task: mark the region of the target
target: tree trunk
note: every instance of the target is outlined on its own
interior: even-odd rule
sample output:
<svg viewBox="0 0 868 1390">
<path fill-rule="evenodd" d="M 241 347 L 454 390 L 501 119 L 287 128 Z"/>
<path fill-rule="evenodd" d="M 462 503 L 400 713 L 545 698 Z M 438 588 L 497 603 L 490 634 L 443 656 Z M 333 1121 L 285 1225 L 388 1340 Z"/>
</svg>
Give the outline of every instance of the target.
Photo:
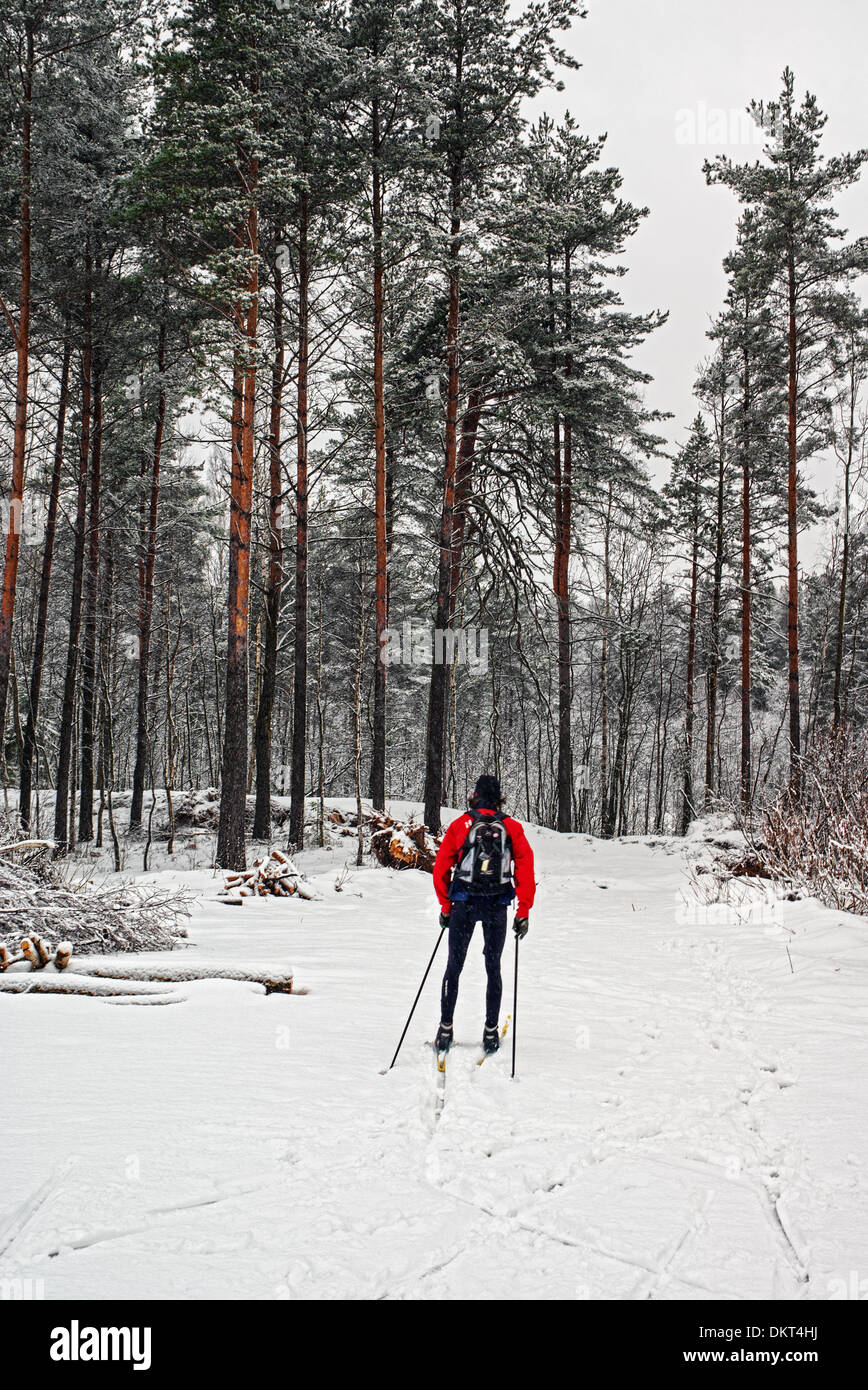
<svg viewBox="0 0 868 1390">
<path fill-rule="evenodd" d="M 435 610 L 435 631 L 448 629 L 452 602 L 451 587 L 458 435 L 459 371 L 458 349 L 460 294 L 461 167 L 454 166 L 451 175 L 451 209 L 446 340 L 447 380 L 444 469 L 440 524 L 438 577 Z M 437 660 L 437 645 L 435 641 L 430 684 L 426 748 L 426 767 L 424 797 L 424 822 L 434 833 L 440 830 L 449 663 Z"/>
<path fill-rule="evenodd" d="M 798 378 L 795 261 L 791 248 L 788 254 L 788 461 L 787 516 L 788 603 L 787 614 L 790 775 L 790 793 L 797 799 L 801 791 L 801 743 L 799 677 L 798 564 L 797 479 L 797 392 Z"/>
<path fill-rule="evenodd" d="M 721 393 L 720 434 L 718 456 L 717 501 L 714 565 L 713 572 L 709 660 L 707 678 L 707 711 L 705 777 L 705 809 L 710 810 L 716 786 L 716 764 L 717 726 L 716 721 L 718 684 L 721 661 L 720 642 L 721 602 L 724 540 L 724 490 L 725 468 L 725 381 Z"/>
<path fill-rule="evenodd" d="M 693 775 L 693 747 L 695 716 L 695 669 L 698 569 L 698 513 L 695 509 L 691 559 L 691 576 L 685 702 L 685 743 L 680 834 L 686 835 L 689 825 L 695 814 Z"/>
<path fill-rule="evenodd" d="M 557 608 L 558 653 L 558 729 L 557 806 L 557 830 L 567 834 L 572 828 L 572 761 L 571 728 L 572 675 L 571 666 L 571 626 L 569 604 L 569 567 L 571 547 L 572 485 L 572 419 L 568 411 L 563 420 L 563 467 L 559 469 L 556 457 L 555 494 L 555 541 L 554 586 Z M 564 251 L 564 324 L 566 343 L 570 344 L 572 331 L 571 298 L 571 264 L 569 246 Z M 564 376 L 567 385 L 572 372 L 572 354 L 568 346 L 564 354 Z"/>
<path fill-rule="evenodd" d="M 167 329 L 164 321 L 159 328 L 157 360 L 159 387 L 152 456 L 150 496 L 145 533 L 142 537 L 144 552 L 139 561 L 138 656 L 138 675 L 135 758 L 129 828 L 134 831 L 141 827 L 145 784 L 148 764 L 148 737 L 149 672 L 153 613 L 157 528 L 160 496 L 162 447 L 167 407 L 167 395 L 163 378 L 166 362 Z"/>
<path fill-rule="evenodd" d="M 849 576 L 850 482 L 855 436 L 855 412 L 858 392 L 856 374 L 855 346 L 850 366 L 849 426 L 843 485 L 844 507 L 841 572 L 837 610 L 833 697 L 833 727 L 838 730 L 842 721 L 841 694 L 847 595 Z"/>
<path fill-rule="evenodd" d="M 236 335 L 233 389 L 227 661 L 225 691 L 225 710 L 220 809 L 216 861 L 222 869 L 240 870 L 246 867 L 246 798 L 248 735 L 248 670 L 250 551 L 254 456 L 254 427 L 258 294 L 258 209 L 252 200 L 245 228 L 237 240 L 251 258 L 246 303 L 235 306 Z M 255 200 L 258 178 L 258 161 L 250 158 L 248 187 Z"/>
<path fill-rule="evenodd" d="M 253 835 L 258 840 L 269 840 L 271 836 L 272 727 L 277 669 L 279 624 L 283 579 L 282 542 L 282 497 L 281 426 L 284 365 L 284 311 L 282 273 L 277 263 L 274 269 L 274 350 L 270 412 L 269 443 L 269 555 L 265 610 L 264 654 L 255 732 L 256 778 L 256 800 Z"/>
<path fill-rule="evenodd" d="M 325 778 L 324 757 L 325 735 L 323 695 L 323 573 L 321 564 L 318 573 L 318 602 L 316 686 L 317 765 L 317 795 L 318 799 L 317 822 L 317 844 L 322 849 L 325 844 Z"/>
<path fill-rule="evenodd" d="M 453 628 L 461 579 L 468 510 L 471 493 L 474 457 L 484 401 L 480 389 L 474 388 L 469 393 L 467 405 L 462 417 L 455 481 L 454 514 L 452 548 L 449 582 L 449 605 L 448 626 Z"/>
<path fill-rule="evenodd" d="M 31 155 L 33 76 L 35 64 L 33 20 L 28 17 L 25 21 L 25 56 L 21 70 L 23 111 L 21 149 L 21 186 L 19 224 L 20 268 L 19 314 L 17 328 L 10 319 L 16 355 L 16 399 L 13 434 L 12 471 L 2 593 L 0 597 L 0 731 L 5 728 L 20 547 L 26 459 L 27 419 L 29 392 L 29 361 L 31 298 Z"/>
<path fill-rule="evenodd" d="M 66 667 L 62 700 L 56 792 L 54 837 L 58 854 L 64 854 L 70 845 L 69 806 L 70 777 L 73 770 L 73 745 L 75 730 L 75 705 L 79 638 L 80 634 L 87 512 L 87 492 L 90 455 L 90 436 L 92 377 L 92 314 L 91 259 L 88 251 L 85 256 L 86 287 L 83 320 L 83 337 L 81 379 L 81 413 L 79 467 L 71 596 Z"/>
<path fill-rule="evenodd" d="M 27 721 L 25 725 L 21 758 L 19 812 L 22 825 L 25 830 L 30 828 L 32 791 L 37 750 L 37 731 L 46 639 L 50 590 L 60 491 L 62 479 L 66 414 L 68 405 L 71 352 L 71 337 L 67 318 L 65 329 L 54 452 L 36 618 Z M 38 764 L 36 769 L 38 785 Z"/>
<path fill-rule="evenodd" d="M 601 836 L 607 837 L 613 834 L 614 828 L 609 817 L 609 699 L 608 682 L 610 607 L 611 601 L 610 560 L 610 539 L 612 492 L 610 484 L 604 532 L 604 611 L 600 666 L 601 710 L 600 796 L 601 816 Z"/>
<path fill-rule="evenodd" d="M 120 858 L 112 810 L 113 777 L 112 732 L 112 707 L 110 693 L 109 675 L 112 646 L 112 612 L 114 589 L 114 549 L 112 532 L 108 531 L 105 541 L 104 574 L 102 595 L 99 643 L 98 678 L 100 698 L 98 782 L 100 793 L 97 846 L 101 848 L 103 809 L 107 805 L 113 845 L 116 872 L 120 872 Z"/>
<path fill-rule="evenodd" d="M 99 359 L 93 374 L 93 425 L 91 447 L 91 470 L 89 486 L 88 552 L 85 594 L 84 635 L 82 670 L 82 694 L 80 724 L 80 767 L 79 840 L 86 843 L 93 839 L 94 762 L 94 733 L 97 685 L 96 655 L 100 556 L 101 466 L 102 452 L 102 365 Z"/>
<path fill-rule="evenodd" d="M 297 438 L 295 583 L 294 627 L 295 640 L 294 661 L 292 753 L 289 841 L 299 850 L 303 845 L 304 837 L 306 775 L 308 601 L 308 380 L 309 358 L 309 297 L 310 275 L 308 233 L 309 207 L 307 193 L 303 192 L 300 201 L 298 273 L 298 317 Z"/>
<path fill-rule="evenodd" d="M 742 591 L 741 614 L 741 802 L 746 810 L 750 805 L 752 794 L 751 707 L 751 629 L 752 611 L 751 588 L 751 483 L 750 437 L 751 383 L 749 354 L 746 345 L 743 350 L 744 379 L 743 384 L 742 494 L 742 552 L 741 581 Z M 749 308 L 746 308 L 745 321 L 749 323 Z"/>
<path fill-rule="evenodd" d="M 166 687 L 165 710 L 164 781 L 167 806 L 167 854 L 174 855 L 175 818 L 173 800 L 175 782 L 177 746 L 176 741 L 176 725 L 173 698 L 174 680 L 177 656 L 183 630 L 183 616 L 178 601 L 178 627 L 174 645 L 171 640 L 171 581 L 166 586 L 166 640 L 165 673 Z M 171 575 L 171 556 L 169 570 Z"/>
<path fill-rule="evenodd" d="M 386 527 L 386 441 L 383 362 L 384 346 L 383 201 L 379 104 L 376 95 L 372 103 L 371 131 L 372 137 L 373 315 L 373 376 L 375 463 L 375 640 L 372 759 L 370 772 L 369 793 L 375 809 L 385 810 L 386 726 L 386 663 L 382 660 L 384 635 L 388 621 L 388 557 Z"/>
<path fill-rule="evenodd" d="M 362 686 L 367 620 L 367 614 L 365 590 L 364 555 L 360 546 L 359 555 L 359 614 L 358 643 L 355 669 L 354 690 L 354 788 L 356 801 L 357 823 L 357 848 L 356 865 L 361 866 L 364 860 L 364 830 L 361 782 L 362 766 Z"/>
</svg>

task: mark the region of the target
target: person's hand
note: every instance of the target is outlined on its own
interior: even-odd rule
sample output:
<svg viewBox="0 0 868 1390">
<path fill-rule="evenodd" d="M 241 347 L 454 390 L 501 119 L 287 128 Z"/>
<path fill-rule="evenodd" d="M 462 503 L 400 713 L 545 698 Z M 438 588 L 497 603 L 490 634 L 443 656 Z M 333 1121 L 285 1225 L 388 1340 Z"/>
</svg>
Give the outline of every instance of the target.
<svg viewBox="0 0 868 1390">
<path fill-rule="evenodd" d="M 522 939 L 526 936 L 529 926 L 529 921 L 528 917 L 516 916 L 513 926 L 514 931 L 517 938 Z"/>
<path fill-rule="evenodd" d="M 449 927 L 449 915 L 442 911 L 440 912 L 439 923 L 442 931 Z"/>
</svg>

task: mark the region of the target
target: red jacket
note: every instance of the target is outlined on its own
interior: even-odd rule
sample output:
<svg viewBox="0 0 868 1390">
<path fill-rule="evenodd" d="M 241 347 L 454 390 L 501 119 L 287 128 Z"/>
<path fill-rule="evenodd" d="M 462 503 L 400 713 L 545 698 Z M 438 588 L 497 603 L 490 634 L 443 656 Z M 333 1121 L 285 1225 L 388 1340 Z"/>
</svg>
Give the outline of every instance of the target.
<svg viewBox="0 0 868 1390">
<path fill-rule="evenodd" d="M 502 820 L 511 841 L 514 866 L 513 878 L 517 897 L 517 916 L 528 917 L 535 895 L 534 860 L 532 850 L 520 822 L 505 816 Z M 454 819 L 446 832 L 437 854 L 433 870 L 434 887 L 443 912 L 448 915 L 451 905 L 449 894 L 451 871 L 457 861 L 473 819 L 472 814 L 466 813 Z M 480 807 L 480 813 L 484 815 L 495 815 L 494 811 Z"/>
</svg>

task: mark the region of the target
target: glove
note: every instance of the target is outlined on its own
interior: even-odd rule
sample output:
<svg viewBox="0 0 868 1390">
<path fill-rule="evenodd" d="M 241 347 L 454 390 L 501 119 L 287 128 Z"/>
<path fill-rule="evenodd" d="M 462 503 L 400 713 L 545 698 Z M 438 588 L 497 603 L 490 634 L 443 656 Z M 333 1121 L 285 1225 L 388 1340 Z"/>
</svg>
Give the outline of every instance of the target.
<svg viewBox="0 0 868 1390">
<path fill-rule="evenodd" d="M 442 911 L 440 912 L 439 923 L 442 931 L 449 927 L 449 915 Z"/>
<path fill-rule="evenodd" d="M 516 916 L 514 921 L 513 928 L 517 938 L 522 939 L 526 936 L 529 926 L 529 921 L 528 917 L 524 917 Z"/>
</svg>

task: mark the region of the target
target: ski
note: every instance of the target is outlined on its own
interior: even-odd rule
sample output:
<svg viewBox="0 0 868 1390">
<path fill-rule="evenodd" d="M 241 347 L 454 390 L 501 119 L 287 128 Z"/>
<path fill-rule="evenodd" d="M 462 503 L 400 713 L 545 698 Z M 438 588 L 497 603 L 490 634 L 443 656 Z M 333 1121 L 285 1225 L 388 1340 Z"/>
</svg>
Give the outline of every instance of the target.
<svg viewBox="0 0 868 1390">
<path fill-rule="evenodd" d="M 508 1015 L 500 1033 L 500 1040 L 502 1044 L 506 1037 L 511 1019 L 511 1015 Z M 482 1056 L 476 1062 L 477 1067 L 481 1067 L 487 1058 L 497 1054 L 483 1052 Z"/>
<path fill-rule="evenodd" d="M 437 1090 L 435 1098 L 435 1120 L 439 1118 L 445 1104 L 446 1086 L 446 1051 L 439 1051 L 435 1053 L 437 1077 Z"/>
</svg>

